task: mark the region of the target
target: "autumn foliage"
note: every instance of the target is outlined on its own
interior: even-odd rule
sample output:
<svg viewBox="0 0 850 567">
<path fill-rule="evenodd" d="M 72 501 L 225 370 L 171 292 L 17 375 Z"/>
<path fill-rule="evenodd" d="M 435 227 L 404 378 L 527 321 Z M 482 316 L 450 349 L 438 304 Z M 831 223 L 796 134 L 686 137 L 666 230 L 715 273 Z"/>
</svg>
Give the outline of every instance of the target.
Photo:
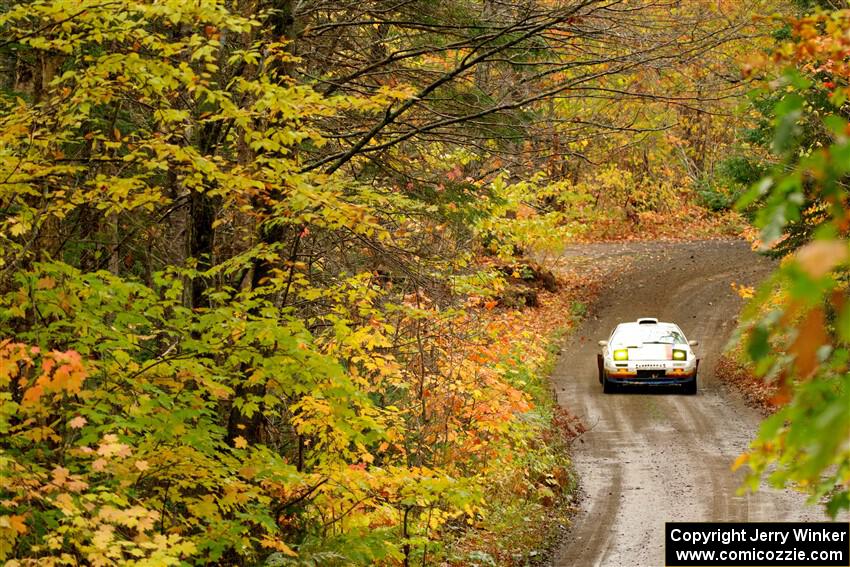
<svg viewBox="0 0 850 567">
<path fill-rule="evenodd" d="M 553 333 L 581 315 L 589 287 L 585 278 L 560 279 L 547 270 L 565 243 L 580 238 L 631 237 L 672 220 L 705 235 L 734 231 L 742 217 L 726 213 L 742 181 L 710 183 L 734 137 L 723 117 L 741 91 L 733 63 L 760 4 L 732 10 L 740 3 L 695 1 L 671 7 L 636 1 L 632 10 L 610 9 L 608 2 L 389 2 L 291 2 L 35 0 L 0 5 L 0 124 L 0 558 L 21 564 L 414 565 L 524 561 L 505 552 L 505 539 L 521 551 L 540 544 L 546 516 L 567 499 L 573 482 L 564 449 L 582 425 L 554 405 L 545 378 Z M 799 346 L 811 364 L 812 343 Z"/>
<path fill-rule="evenodd" d="M 513 223 L 522 200 L 534 200 L 535 183 L 517 185 L 504 175 L 469 181 L 455 173 L 434 189 L 386 178 L 373 184 L 348 171 L 313 168 L 309 163 L 333 138 L 328 122 L 382 116 L 386 108 L 413 103 L 410 84 L 386 84 L 364 93 L 328 93 L 292 77 L 299 60 L 275 23 L 276 10 L 238 11 L 225 2 L 199 2 L 38 2 L 5 6 L 0 16 L 4 54 L 21 71 L 0 98 L 0 538 L 0 559 L 31 565 L 196 564 L 393 564 L 464 559 L 451 548 L 509 498 L 538 511 L 566 493 L 570 483 L 563 454 L 536 440 L 551 427 L 551 399 L 542 381 L 549 333 L 569 320 L 561 314 L 530 333 L 519 317 L 503 318 L 500 305 L 510 284 L 496 268 L 474 265 L 476 254 L 507 255 L 565 233 L 552 217 L 536 214 Z"/>
<path fill-rule="evenodd" d="M 743 350 L 753 372 L 766 380 L 776 412 L 763 423 L 759 437 L 736 464 L 750 467 L 748 486 L 756 490 L 762 477 L 779 487 L 795 486 L 809 493 L 811 503 L 823 503 L 833 517 L 850 508 L 850 374 L 848 370 L 848 342 L 850 338 L 850 305 L 847 301 L 848 241 L 848 155 L 847 58 L 850 15 L 846 9 L 823 11 L 777 21 L 784 34 L 767 56 L 758 53 L 751 58 L 749 69 L 764 79 L 752 95 L 754 110 L 762 118 L 752 137 L 770 150 L 767 158 L 763 152 L 748 158 L 765 160 L 765 174 L 742 198 L 739 207 L 756 209 L 755 221 L 760 231 L 755 246 L 781 258 L 780 267 L 756 294 L 747 310 L 741 334 Z"/>
</svg>

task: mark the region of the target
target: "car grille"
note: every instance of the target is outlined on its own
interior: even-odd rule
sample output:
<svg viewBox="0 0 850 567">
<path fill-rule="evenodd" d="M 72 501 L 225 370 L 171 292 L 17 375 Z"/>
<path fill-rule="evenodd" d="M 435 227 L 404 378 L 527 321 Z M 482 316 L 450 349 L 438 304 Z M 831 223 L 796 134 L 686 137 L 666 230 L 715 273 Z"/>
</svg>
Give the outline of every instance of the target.
<svg viewBox="0 0 850 567">
<path fill-rule="evenodd" d="M 637 378 L 644 378 L 665 377 L 665 370 L 645 370 L 637 369 Z"/>
</svg>

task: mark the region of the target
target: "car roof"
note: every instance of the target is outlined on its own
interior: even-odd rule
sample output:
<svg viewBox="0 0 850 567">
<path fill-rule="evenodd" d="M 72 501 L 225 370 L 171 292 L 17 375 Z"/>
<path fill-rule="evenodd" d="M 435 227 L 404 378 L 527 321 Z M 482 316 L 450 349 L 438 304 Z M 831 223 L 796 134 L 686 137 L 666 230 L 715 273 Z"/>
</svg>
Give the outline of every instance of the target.
<svg viewBox="0 0 850 567">
<path fill-rule="evenodd" d="M 642 318 L 632 322 L 625 322 L 618 324 L 612 332 L 611 337 L 621 332 L 628 333 L 639 332 L 639 329 L 644 328 L 654 328 L 664 330 L 676 331 L 684 337 L 684 332 L 675 323 L 669 322 L 661 322 L 656 319 Z"/>
<path fill-rule="evenodd" d="M 653 322 L 655 323 L 641 322 L 639 321 L 632 322 L 626 322 L 618 324 L 616 330 L 621 330 L 634 329 L 650 325 L 668 329 L 674 329 L 681 330 L 675 323 L 667 322 Z"/>
</svg>

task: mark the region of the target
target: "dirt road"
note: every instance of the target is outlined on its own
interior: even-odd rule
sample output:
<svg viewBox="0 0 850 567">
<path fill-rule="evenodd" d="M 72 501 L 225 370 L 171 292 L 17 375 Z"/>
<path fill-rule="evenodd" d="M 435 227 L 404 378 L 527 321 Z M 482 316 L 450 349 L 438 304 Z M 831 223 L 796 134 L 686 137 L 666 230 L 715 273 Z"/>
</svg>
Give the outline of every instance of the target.
<svg viewBox="0 0 850 567">
<path fill-rule="evenodd" d="M 752 495 L 735 496 L 741 475 L 731 472 L 730 465 L 745 448 L 757 429 L 760 416 L 713 376 L 717 357 L 731 334 L 741 302 L 729 283 L 750 284 L 762 279 L 771 269 L 771 263 L 751 252 L 745 242 L 707 241 L 690 243 L 642 243 L 581 246 L 567 251 L 567 255 L 611 269 L 612 277 L 589 316 L 565 347 L 552 379 L 561 404 L 581 416 L 590 429 L 574 446 L 574 460 L 583 493 L 582 508 L 552 561 L 555 566 L 663 567 L 663 530 L 665 521 L 767 521 L 824 519 L 818 509 L 804 506 L 801 494 L 767 489 Z M 689 338 L 701 341 L 695 352 L 701 357 L 699 395 L 691 397 L 672 392 L 639 391 L 604 396 L 596 374 L 597 340 L 606 339 L 616 323 L 644 316 L 677 322 Z"/>
</svg>

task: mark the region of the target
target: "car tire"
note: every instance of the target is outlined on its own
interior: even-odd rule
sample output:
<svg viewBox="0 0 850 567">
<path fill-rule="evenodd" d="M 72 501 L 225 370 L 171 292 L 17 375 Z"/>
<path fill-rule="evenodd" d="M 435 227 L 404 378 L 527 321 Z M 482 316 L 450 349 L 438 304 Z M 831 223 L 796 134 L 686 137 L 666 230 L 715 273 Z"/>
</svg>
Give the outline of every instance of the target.
<svg viewBox="0 0 850 567">
<path fill-rule="evenodd" d="M 598 379 L 600 384 L 604 383 L 603 382 L 604 366 L 603 361 L 603 357 L 601 354 L 597 354 Z"/>
<path fill-rule="evenodd" d="M 603 374 L 602 379 L 603 393 L 608 394 L 616 392 L 617 386 L 609 380 L 607 376 Z"/>
<path fill-rule="evenodd" d="M 696 395 L 698 390 L 697 383 L 697 378 L 695 375 L 694 378 L 688 382 L 684 383 L 682 387 L 684 395 Z"/>
</svg>

